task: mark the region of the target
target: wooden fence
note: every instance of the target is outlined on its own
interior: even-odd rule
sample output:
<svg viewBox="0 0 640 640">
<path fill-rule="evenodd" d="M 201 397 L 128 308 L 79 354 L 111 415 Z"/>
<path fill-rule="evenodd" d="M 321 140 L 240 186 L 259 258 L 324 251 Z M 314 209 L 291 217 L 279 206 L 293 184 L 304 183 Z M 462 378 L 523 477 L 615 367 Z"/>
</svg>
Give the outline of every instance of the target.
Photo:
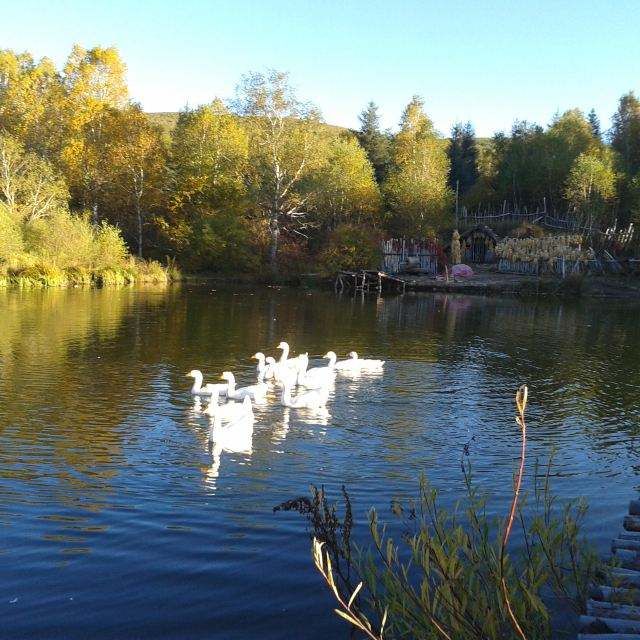
<svg viewBox="0 0 640 640">
<path fill-rule="evenodd" d="M 420 239 L 391 239 L 383 241 L 381 246 L 383 258 L 382 271 L 391 274 L 397 274 L 408 269 L 417 270 L 422 273 L 433 275 L 437 275 L 437 265 L 438 257 L 437 246 L 432 240 Z"/>
<path fill-rule="evenodd" d="M 552 216 L 545 210 L 538 210 L 532 213 L 517 210 L 507 211 L 505 207 L 501 212 L 480 211 L 471 212 L 463 208 L 458 217 L 460 224 L 484 225 L 489 226 L 507 222 L 526 222 L 539 225 L 552 230 L 560 230 L 594 236 L 600 236 L 607 240 L 626 246 L 634 237 L 635 231 L 633 223 L 623 228 L 617 227 L 617 220 L 611 227 L 603 228 L 598 224 L 588 224 L 568 213 L 563 216 Z"/>
</svg>

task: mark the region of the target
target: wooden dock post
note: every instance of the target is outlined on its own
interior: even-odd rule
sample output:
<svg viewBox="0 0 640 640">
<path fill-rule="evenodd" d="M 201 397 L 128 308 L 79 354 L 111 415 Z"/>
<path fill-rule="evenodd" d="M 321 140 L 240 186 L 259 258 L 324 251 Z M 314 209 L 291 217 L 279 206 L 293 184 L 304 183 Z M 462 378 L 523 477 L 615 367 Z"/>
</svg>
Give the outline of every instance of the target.
<svg viewBox="0 0 640 640">
<path fill-rule="evenodd" d="M 631 500 L 629 507 L 629 514 L 623 518 L 623 529 L 613 541 L 611 546 L 614 559 L 618 565 L 607 569 L 601 577 L 603 582 L 611 582 L 614 586 L 606 584 L 594 585 L 590 592 L 590 598 L 587 603 L 587 614 L 580 616 L 580 632 L 577 640 L 640 640 L 640 555 L 640 500 Z"/>
</svg>

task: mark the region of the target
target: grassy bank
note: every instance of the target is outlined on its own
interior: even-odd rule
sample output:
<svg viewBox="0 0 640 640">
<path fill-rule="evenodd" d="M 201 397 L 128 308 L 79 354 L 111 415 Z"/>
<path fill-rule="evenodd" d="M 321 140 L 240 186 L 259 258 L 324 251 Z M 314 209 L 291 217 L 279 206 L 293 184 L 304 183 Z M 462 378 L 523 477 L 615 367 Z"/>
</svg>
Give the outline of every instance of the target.
<svg viewBox="0 0 640 640">
<path fill-rule="evenodd" d="M 36 288 L 81 286 L 98 287 L 113 285 L 152 284 L 168 284 L 181 279 L 181 273 L 173 263 L 165 266 L 156 261 L 146 261 L 130 258 L 126 263 L 94 269 L 74 266 L 63 268 L 51 264 L 41 263 L 36 263 L 26 266 L 5 267 L 0 270 L 0 287 L 15 287 L 29 289 Z"/>
</svg>

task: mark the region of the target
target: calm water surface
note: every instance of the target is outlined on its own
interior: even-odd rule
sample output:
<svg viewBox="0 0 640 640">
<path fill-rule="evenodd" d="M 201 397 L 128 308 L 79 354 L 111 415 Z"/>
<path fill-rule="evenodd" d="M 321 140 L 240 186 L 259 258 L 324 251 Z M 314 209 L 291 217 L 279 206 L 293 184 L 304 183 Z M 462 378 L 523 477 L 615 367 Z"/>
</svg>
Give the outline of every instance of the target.
<svg viewBox="0 0 640 640">
<path fill-rule="evenodd" d="M 531 386 L 529 488 L 534 458 L 545 459 L 556 446 L 555 489 L 564 498 L 587 496 L 591 505 L 586 529 L 603 551 L 638 486 L 640 434 L 640 327 L 637 308 L 617 302 L 570 303 L 423 295 L 361 300 L 283 290 L 225 292 L 184 288 L 166 291 L 130 290 L 0 292 L 0 637 L 62 639 L 347 638 L 346 627 L 331 614 L 332 604 L 310 562 L 309 542 L 302 520 L 293 514 L 272 513 L 273 505 L 307 491 L 309 483 L 325 484 L 334 494 L 344 482 L 350 490 L 360 522 L 373 504 L 387 517 L 391 498 L 413 496 L 420 471 L 427 473 L 449 506 L 462 496 L 459 459 L 467 441 L 477 480 L 494 495 L 492 510 L 501 514 L 518 451 L 518 432 L 513 420 L 513 390 L 524 381 Z M 208 420 L 194 409 L 184 372 L 199 367 L 210 381 L 229 368 L 243 384 L 252 380 L 255 365 L 247 358 L 258 349 L 272 354 L 281 339 L 317 357 L 330 348 L 342 354 L 352 349 L 388 361 L 384 376 L 338 381 L 326 417 L 311 416 L 273 404 L 258 410 L 252 435 L 228 450 L 207 451 Z"/>
</svg>

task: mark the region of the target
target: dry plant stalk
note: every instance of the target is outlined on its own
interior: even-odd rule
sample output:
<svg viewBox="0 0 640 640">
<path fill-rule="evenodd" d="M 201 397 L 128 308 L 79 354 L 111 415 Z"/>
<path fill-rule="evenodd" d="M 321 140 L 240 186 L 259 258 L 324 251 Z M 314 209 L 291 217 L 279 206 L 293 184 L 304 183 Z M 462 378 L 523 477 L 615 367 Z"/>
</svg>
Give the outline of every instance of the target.
<svg viewBox="0 0 640 640">
<path fill-rule="evenodd" d="M 346 620 L 366 634 L 372 640 L 383 640 L 383 634 L 387 616 L 386 608 L 381 623 L 379 632 L 374 632 L 371 624 L 364 614 L 357 612 L 353 607 L 354 602 L 363 585 L 362 581 L 356 586 L 347 603 L 345 602 L 336 585 L 334 579 L 331 561 L 329 555 L 323 552 L 324 543 L 313 537 L 313 557 L 315 566 L 324 578 L 339 603 L 341 608 L 334 609 L 335 613 Z"/>
<path fill-rule="evenodd" d="M 502 541 L 500 552 L 500 572 L 502 591 L 506 607 L 515 630 L 523 640 L 528 640 L 513 611 L 509 597 L 504 573 L 506 549 L 511 532 L 518 504 L 524 469 L 526 450 L 526 430 L 525 413 L 528 395 L 528 389 L 526 385 L 522 385 L 516 393 L 516 404 L 517 412 L 516 421 L 521 430 L 521 446 L 520 463 L 514 486 L 514 493 L 510 510 Z"/>
</svg>

